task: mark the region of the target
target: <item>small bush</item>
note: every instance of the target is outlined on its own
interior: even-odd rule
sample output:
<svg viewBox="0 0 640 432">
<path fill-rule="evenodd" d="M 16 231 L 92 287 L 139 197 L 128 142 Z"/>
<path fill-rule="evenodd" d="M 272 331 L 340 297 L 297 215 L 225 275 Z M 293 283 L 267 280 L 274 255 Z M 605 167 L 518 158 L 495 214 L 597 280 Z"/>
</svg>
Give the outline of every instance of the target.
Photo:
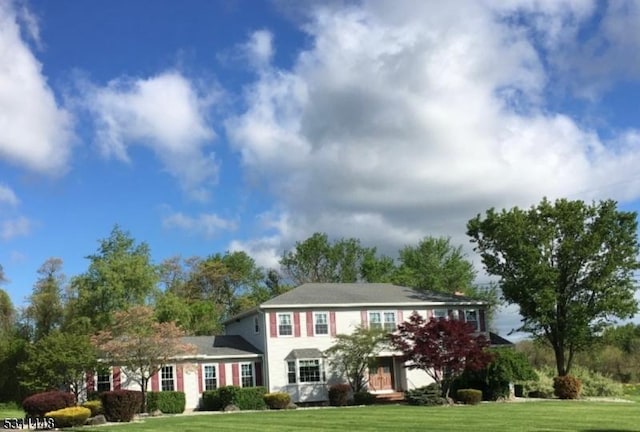
<svg viewBox="0 0 640 432">
<path fill-rule="evenodd" d="M 80 426 L 84 425 L 87 420 L 91 415 L 91 410 L 88 408 L 77 406 L 75 407 L 70 407 L 45 413 L 44 417 L 49 417 L 54 419 L 56 428 Z"/>
<path fill-rule="evenodd" d="M 84 403 L 80 406 L 90 409 L 91 413 L 91 417 L 98 415 L 103 413 L 102 403 L 98 400 L 92 400 Z"/>
<path fill-rule="evenodd" d="M 553 384 L 553 376 L 555 373 L 555 369 L 549 368 L 544 368 L 535 371 L 538 378 L 537 380 L 531 380 L 523 383 L 525 396 L 532 398 L 550 398 L 554 395 Z"/>
<path fill-rule="evenodd" d="M 223 409 L 229 405 L 237 405 L 236 402 L 238 398 L 238 395 L 243 388 L 236 386 L 225 386 L 218 389 L 218 393 L 220 398 L 220 401 Z"/>
<path fill-rule="evenodd" d="M 186 404 L 186 397 L 184 392 L 172 391 L 164 391 L 160 392 L 147 392 L 147 408 L 148 412 L 152 412 L 158 410 L 165 414 L 178 414 L 184 412 Z"/>
<path fill-rule="evenodd" d="M 54 411 L 65 408 L 70 407 L 75 405 L 75 398 L 73 394 L 67 392 L 57 391 L 48 392 L 35 394 L 25 399 L 22 404 L 23 409 L 29 417 L 42 417 L 48 412 Z"/>
<path fill-rule="evenodd" d="M 585 397 L 618 397 L 624 394 L 623 385 L 597 372 L 589 371 L 588 369 L 580 367 L 574 367 L 572 370 L 572 374 L 581 381 L 582 386 L 581 395 Z"/>
<path fill-rule="evenodd" d="M 581 383 L 579 379 L 573 376 L 568 375 L 566 376 L 558 376 L 553 379 L 554 394 L 561 399 L 577 399 L 580 395 L 581 387 Z"/>
<path fill-rule="evenodd" d="M 422 406 L 429 406 L 442 405 L 446 403 L 446 401 L 442 396 L 442 392 L 441 388 L 438 384 L 433 383 L 426 386 L 406 391 L 405 394 L 405 399 L 409 405 Z"/>
<path fill-rule="evenodd" d="M 328 392 L 329 402 L 330 406 L 343 406 L 347 405 L 348 401 L 349 394 L 351 391 L 350 385 L 346 384 L 335 384 L 330 387 Z"/>
<path fill-rule="evenodd" d="M 263 410 L 267 408 L 264 400 L 264 396 L 267 392 L 265 387 L 251 387 L 241 388 L 239 393 L 237 395 L 237 399 L 232 403 L 235 405 L 241 410 Z"/>
<path fill-rule="evenodd" d="M 219 411 L 223 409 L 222 401 L 219 393 L 219 389 L 215 389 L 217 390 L 206 391 L 202 393 L 202 399 L 201 403 L 200 410 L 205 411 Z"/>
<path fill-rule="evenodd" d="M 291 398 L 289 394 L 285 392 L 274 392 L 272 393 L 268 393 L 264 395 L 264 401 L 269 408 L 270 409 L 286 409 L 291 402 Z"/>
<path fill-rule="evenodd" d="M 139 412 L 142 405 L 143 397 L 141 391 L 123 390 L 116 390 L 102 393 L 101 396 L 104 414 L 107 420 L 111 422 L 130 422 L 133 418 L 135 414 Z"/>
<path fill-rule="evenodd" d="M 456 399 L 464 404 L 469 405 L 474 405 L 479 404 L 482 400 L 482 391 L 475 389 L 458 389 L 456 395 Z"/>
<path fill-rule="evenodd" d="M 353 399 L 354 405 L 370 405 L 374 404 L 376 400 L 376 396 L 366 391 L 360 391 L 362 392 L 357 392 L 353 394 Z"/>
</svg>

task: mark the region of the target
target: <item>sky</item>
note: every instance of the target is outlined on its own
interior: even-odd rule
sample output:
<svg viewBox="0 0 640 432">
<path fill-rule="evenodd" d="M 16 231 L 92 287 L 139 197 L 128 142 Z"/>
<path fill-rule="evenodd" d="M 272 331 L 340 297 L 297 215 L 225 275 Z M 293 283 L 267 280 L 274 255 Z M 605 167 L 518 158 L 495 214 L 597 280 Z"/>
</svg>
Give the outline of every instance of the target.
<svg viewBox="0 0 640 432">
<path fill-rule="evenodd" d="M 326 232 L 332 239 L 354 237 L 388 255 L 427 236 L 447 236 L 463 247 L 482 275 L 482 267 L 465 234 L 467 221 L 490 208 L 531 207 L 545 197 L 591 200 L 616 199 L 623 210 L 640 210 L 640 32 L 640 2 L 623 0 L 375 1 L 105 0 L 0 0 L 0 260 L 8 280 L 3 287 L 19 307 L 30 293 L 40 266 L 48 257 L 61 257 L 68 277 L 87 271 L 89 256 L 117 223 L 138 241 L 148 243 L 155 263 L 175 255 L 189 256 L 243 250 L 264 267 L 277 267 L 281 253 L 315 232 Z M 512 308 L 499 315 L 496 327 L 504 334 L 519 324 Z"/>
</svg>

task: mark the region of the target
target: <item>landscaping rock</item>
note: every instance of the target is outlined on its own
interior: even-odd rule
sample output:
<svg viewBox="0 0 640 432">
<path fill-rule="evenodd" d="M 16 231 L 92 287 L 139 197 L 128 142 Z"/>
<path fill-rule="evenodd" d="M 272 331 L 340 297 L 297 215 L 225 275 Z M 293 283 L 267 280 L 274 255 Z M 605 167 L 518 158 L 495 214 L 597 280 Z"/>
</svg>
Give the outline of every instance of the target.
<svg viewBox="0 0 640 432">
<path fill-rule="evenodd" d="M 90 418 L 87 420 L 87 424 L 90 425 L 99 425 L 106 424 L 107 422 L 105 416 L 100 414 Z"/>
<path fill-rule="evenodd" d="M 295 403 L 291 402 L 287 405 L 286 409 L 297 409 L 298 407 Z"/>
<path fill-rule="evenodd" d="M 224 408 L 224 412 L 231 412 L 240 411 L 240 408 L 235 405 L 231 404 L 229 404 Z"/>
<path fill-rule="evenodd" d="M 162 415 L 162 411 L 158 410 L 155 410 L 149 414 L 154 417 L 160 416 Z"/>
</svg>

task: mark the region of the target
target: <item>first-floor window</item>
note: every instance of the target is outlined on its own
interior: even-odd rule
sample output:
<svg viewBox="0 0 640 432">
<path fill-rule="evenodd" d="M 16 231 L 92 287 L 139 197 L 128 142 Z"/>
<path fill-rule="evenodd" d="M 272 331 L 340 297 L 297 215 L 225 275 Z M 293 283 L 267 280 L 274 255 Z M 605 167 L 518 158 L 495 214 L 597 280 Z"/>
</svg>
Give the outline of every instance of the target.
<svg viewBox="0 0 640 432">
<path fill-rule="evenodd" d="M 204 365 L 204 386 L 206 391 L 213 390 L 217 389 L 217 378 L 216 369 L 215 365 Z"/>
<path fill-rule="evenodd" d="M 97 373 L 96 378 L 96 391 L 98 392 L 111 391 L 111 375 L 108 371 L 106 372 L 102 371 Z"/>
<path fill-rule="evenodd" d="M 287 361 L 288 384 L 303 383 L 314 383 L 326 381 L 322 361 L 321 359 L 301 359 L 294 361 Z"/>
<path fill-rule="evenodd" d="M 161 371 L 161 391 L 175 391 L 174 383 L 174 379 L 173 366 L 164 366 Z"/>
<path fill-rule="evenodd" d="M 241 387 L 254 387 L 253 366 L 250 362 L 245 364 L 241 364 Z"/>
<path fill-rule="evenodd" d="M 446 309 L 435 309 L 433 312 L 433 314 L 434 318 L 439 319 L 447 319 L 448 317 L 448 310 Z"/>
<path fill-rule="evenodd" d="M 296 362 L 294 361 L 288 361 L 287 363 L 287 367 L 288 383 L 290 384 L 294 384 L 297 382 L 296 379 Z"/>
<path fill-rule="evenodd" d="M 465 321 L 473 326 L 476 331 L 478 330 L 478 320 L 477 311 L 475 310 L 467 310 L 464 312 L 465 316 Z"/>
</svg>

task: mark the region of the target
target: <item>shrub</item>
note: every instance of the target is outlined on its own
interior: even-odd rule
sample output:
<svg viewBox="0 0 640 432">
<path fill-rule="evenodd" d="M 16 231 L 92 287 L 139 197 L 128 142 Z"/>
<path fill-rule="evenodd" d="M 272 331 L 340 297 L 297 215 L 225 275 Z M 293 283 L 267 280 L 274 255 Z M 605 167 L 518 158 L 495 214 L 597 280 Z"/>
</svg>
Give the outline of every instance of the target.
<svg viewBox="0 0 640 432">
<path fill-rule="evenodd" d="M 524 382 L 524 392 L 527 397 L 536 398 L 550 398 L 554 395 L 553 384 L 553 376 L 555 373 L 555 369 L 549 368 L 544 368 L 535 371 L 537 375 L 538 379 Z"/>
<path fill-rule="evenodd" d="M 467 405 L 475 405 L 480 403 L 482 399 L 482 391 L 475 389 L 459 389 L 456 394 L 456 399 L 460 402 Z"/>
<path fill-rule="evenodd" d="M 354 405 L 370 405 L 374 404 L 376 400 L 376 396 L 366 391 L 360 391 L 362 392 L 357 392 L 353 394 L 353 399 Z"/>
<path fill-rule="evenodd" d="M 442 396 L 442 389 L 437 383 L 433 383 L 426 386 L 406 391 L 405 394 L 405 399 L 409 405 L 424 406 L 429 406 L 442 405 L 446 403 L 445 399 Z"/>
<path fill-rule="evenodd" d="M 73 394 L 67 392 L 57 391 L 51 391 L 49 392 L 35 394 L 25 399 L 22 404 L 23 409 L 30 417 L 41 417 L 45 415 L 45 413 L 58 410 L 64 408 L 70 407 L 75 405 L 75 398 Z"/>
<path fill-rule="evenodd" d="M 208 391 L 203 392 L 201 404 L 200 409 L 203 411 L 219 411 L 223 409 L 222 401 L 219 393 L 219 389 Z"/>
<path fill-rule="evenodd" d="M 184 392 L 172 391 L 164 391 L 160 392 L 147 392 L 147 411 L 152 412 L 158 410 L 166 414 L 178 414 L 184 412 L 186 404 L 186 397 Z"/>
<path fill-rule="evenodd" d="M 91 400 L 82 404 L 81 406 L 90 409 L 91 413 L 91 417 L 98 415 L 103 413 L 102 403 L 98 400 Z"/>
<path fill-rule="evenodd" d="M 264 400 L 264 396 L 267 392 L 265 387 L 248 387 L 244 388 L 241 388 L 237 395 L 237 399 L 232 403 L 242 410 L 263 410 L 267 408 Z"/>
<path fill-rule="evenodd" d="M 554 394 L 561 399 L 576 399 L 579 397 L 581 389 L 581 383 L 579 379 L 575 377 L 570 375 L 560 376 L 554 378 L 553 381 Z"/>
<path fill-rule="evenodd" d="M 226 386 L 218 389 L 218 393 L 220 398 L 221 405 L 223 410 L 227 405 L 237 405 L 236 402 L 238 398 L 238 394 L 239 394 L 242 388 L 237 386 Z"/>
<path fill-rule="evenodd" d="M 581 396 L 588 397 L 616 397 L 624 395 L 623 385 L 597 372 L 589 371 L 588 369 L 580 367 L 574 367 L 572 370 L 573 375 L 581 381 L 582 385 Z"/>
<path fill-rule="evenodd" d="M 348 401 L 348 397 L 351 390 L 350 385 L 346 384 L 335 384 L 330 387 L 328 392 L 329 402 L 330 406 L 343 406 L 347 405 Z"/>
<path fill-rule="evenodd" d="M 107 420 L 111 422 L 127 422 L 131 421 L 136 413 L 138 413 L 142 405 L 143 397 L 141 391 L 123 390 L 116 390 L 102 393 L 101 396 L 104 413 Z"/>
<path fill-rule="evenodd" d="M 291 398 L 289 394 L 285 392 L 275 392 L 271 393 L 264 394 L 264 401 L 270 409 L 286 409 L 291 402 Z"/>
<path fill-rule="evenodd" d="M 45 413 L 45 417 L 49 417 L 54 419 L 56 428 L 79 426 L 84 425 L 87 420 L 91 415 L 91 410 L 88 408 L 78 406 L 74 407 L 69 407 Z"/>
</svg>

